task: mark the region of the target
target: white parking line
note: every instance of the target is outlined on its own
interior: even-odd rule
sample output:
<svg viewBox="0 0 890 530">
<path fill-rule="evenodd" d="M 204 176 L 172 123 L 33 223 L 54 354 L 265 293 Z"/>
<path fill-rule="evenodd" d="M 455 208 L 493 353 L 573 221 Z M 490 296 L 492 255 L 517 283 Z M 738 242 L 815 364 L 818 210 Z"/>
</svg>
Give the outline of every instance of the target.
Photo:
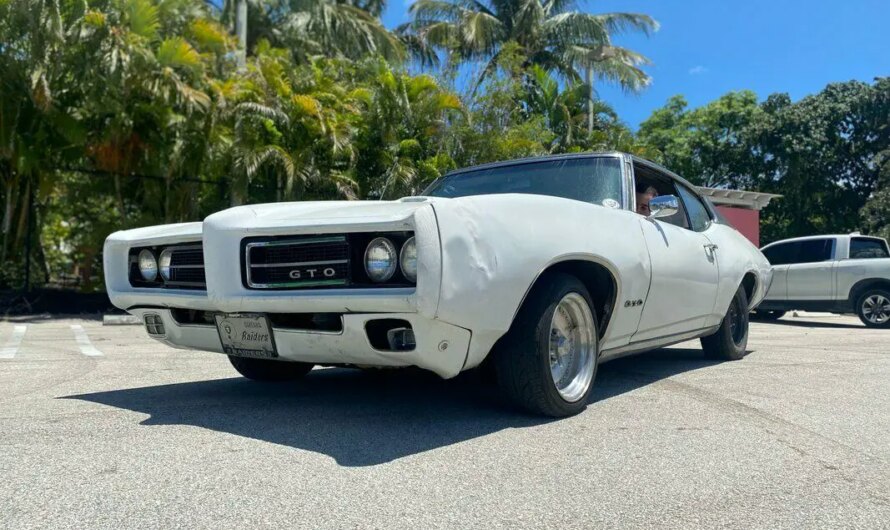
<svg viewBox="0 0 890 530">
<path fill-rule="evenodd" d="M 82 354 L 89 356 L 103 356 L 102 352 L 93 346 L 89 338 L 84 329 L 81 325 L 70 325 L 71 328 L 75 336 L 75 339 Z"/>
<path fill-rule="evenodd" d="M 0 351 L 0 359 L 13 359 L 20 346 L 27 329 L 27 325 L 15 325 L 12 334 Z"/>
</svg>

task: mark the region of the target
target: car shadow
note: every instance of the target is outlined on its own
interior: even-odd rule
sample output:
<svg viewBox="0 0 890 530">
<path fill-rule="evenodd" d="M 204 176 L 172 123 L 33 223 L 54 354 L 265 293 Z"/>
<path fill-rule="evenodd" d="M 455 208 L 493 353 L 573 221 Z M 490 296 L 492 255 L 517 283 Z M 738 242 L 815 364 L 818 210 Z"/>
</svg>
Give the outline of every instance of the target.
<svg viewBox="0 0 890 530">
<path fill-rule="evenodd" d="M 806 320 L 801 320 L 796 318 L 794 319 L 783 319 L 772 321 L 755 321 L 759 324 L 775 325 L 797 327 L 835 329 L 869 329 L 863 324 L 859 323 L 851 324 L 832 322 L 825 322 Z"/>
<path fill-rule="evenodd" d="M 140 425 L 190 425 L 328 455 L 342 466 L 371 466 L 488 435 L 505 429 L 528 428 L 554 421 L 513 411 L 500 400 L 492 384 L 486 384 L 480 372 L 472 371 L 448 381 L 418 370 L 401 370 L 376 374 L 347 369 L 331 368 L 313 371 L 298 384 L 268 384 L 252 382 L 241 377 L 116 390 L 61 397 L 91 402 L 150 415 Z M 601 366 L 587 414 L 595 414 L 599 403 L 671 376 L 716 364 L 703 358 L 701 351 L 672 348 L 609 362 Z"/>
</svg>

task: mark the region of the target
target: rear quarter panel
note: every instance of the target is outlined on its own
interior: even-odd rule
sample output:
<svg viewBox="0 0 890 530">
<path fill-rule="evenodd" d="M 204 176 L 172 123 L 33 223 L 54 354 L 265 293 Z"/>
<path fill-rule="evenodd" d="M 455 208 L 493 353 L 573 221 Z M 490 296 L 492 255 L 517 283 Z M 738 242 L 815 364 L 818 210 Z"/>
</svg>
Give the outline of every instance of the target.
<svg viewBox="0 0 890 530">
<path fill-rule="evenodd" d="M 749 301 L 749 307 L 753 310 L 762 300 L 771 283 L 772 273 L 770 264 L 759 250 L 751 242 L 735 229 L 726 225 L 715 223 L 704 233 L 718 248 L 716 252 L 719 270 L 719 282 L 718 293 L 713 314 L 707 321 L 705 325 L 718 325 L 726 314 L 732 299 L 746 274 L 750 272 L 755 274 L 757 281 L 755 287 L 754 294 Z"/>
<path fill-rule="evenodd" d="M 851 292 L 855 285 L 865 280 L 880 279 L 890 281 L 890 258 L 874 258 L 870 259 L 845 259 L 838 261 L 836 267 L 837 295 L 836 300 L 847 300 L 851 298 Z"/>
</svg>

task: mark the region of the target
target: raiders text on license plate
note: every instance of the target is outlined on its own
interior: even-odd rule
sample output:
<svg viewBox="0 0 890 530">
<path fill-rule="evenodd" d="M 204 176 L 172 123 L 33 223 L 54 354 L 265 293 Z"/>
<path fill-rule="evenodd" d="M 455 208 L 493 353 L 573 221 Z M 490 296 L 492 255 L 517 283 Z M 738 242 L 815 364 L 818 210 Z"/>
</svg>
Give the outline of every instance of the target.
<svg viewBox="0 0 890 530">
<path fill-rule="evenodd" d="M 278 357 L 275 347 L 271 326 L 265 314 L 219 314 L 215 316 L 218 331 L 223 349 L 226 354 L 245 357 L 266 358 L 274 358 Z"/>
</svg>

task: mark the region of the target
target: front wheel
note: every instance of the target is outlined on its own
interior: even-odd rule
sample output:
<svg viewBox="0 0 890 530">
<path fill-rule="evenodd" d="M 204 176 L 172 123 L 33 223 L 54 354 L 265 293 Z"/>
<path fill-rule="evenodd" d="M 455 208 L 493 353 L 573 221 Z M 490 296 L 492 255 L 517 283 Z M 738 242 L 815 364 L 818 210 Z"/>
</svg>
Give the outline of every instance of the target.
<svg viewBox="0 0 890 530">
<path fill-rule="evenodd" d="M 566 274 L 554 273 L 541 277 L 529 294 L 507 335 L 499 342 L 492 353 L 495 373 L 498 384 L 505 396 L 514 404 L 532 413 L 555 417 L 563 417 L 577 414 L 585 409 L 593 386 L 598 360 L 598 334 L 595 311 L 587 289 L 576 277 Z"/>
<path fill-rule="evenodd" d="M 747 295 L 743 287 L 739 287 L 717 332 L 712 335 L 701 338 L 701 343 L 706 357 L 721 360 L 739 360 L 745 356 L 748 337 L 749 312 Z"/>
<path fill-rule="evenodd" d="M 870 289 L 861 295 L 856 302 L 856 312 L 860 319 L 867 327 L 882 328 L 890 328 L 890 292 L 883 289 Z"/>
<path fill-rule="evenodd" d="M 269 382 L 278 382 L 291 381 L 299 379 L 306 375 L 313 368 L 312 364 L 299 362 L 281 361 L 243 357 L 233 356 L 228 356 L 233 367 L 243 376 L 251 380 Z"/>
</svg>

